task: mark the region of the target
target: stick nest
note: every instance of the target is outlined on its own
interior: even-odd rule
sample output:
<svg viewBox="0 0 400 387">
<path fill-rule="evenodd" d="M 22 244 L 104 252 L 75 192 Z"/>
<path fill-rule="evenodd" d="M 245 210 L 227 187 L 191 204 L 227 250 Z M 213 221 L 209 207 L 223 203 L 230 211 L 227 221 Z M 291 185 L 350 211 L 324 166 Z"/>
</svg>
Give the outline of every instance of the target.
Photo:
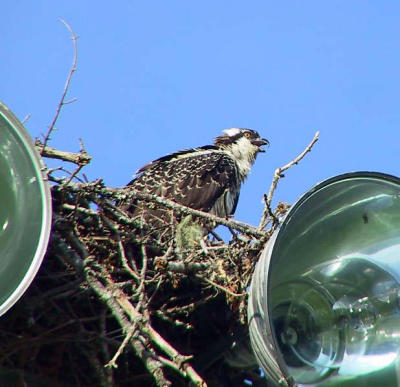
<svg viewBox="0 0 400 387">
<path fill-rule="evenodd" d="M 309 152 L 318 138 L 318 131 L 306 149 L 289 163 L 275 171 L 270 190 L 264 197 L 265 206 L 258 228 L 230 219 L 223 219 L 185 207 L 164 199 L 131 190 L 106 188 L 101 180 L 89 183 L 79 179 L 80 170 L 91 160 L 81 143 L 81 153 L 72 153 L 51 148 L 48 144 L 63 106 L 74 101 L 66 98 L 71 79 L 77 68 L 77 37 L 67 22 L 61 20 L 70 33 L 74 50 L 73 60 L 55 115 L 41 144 L 38 140 L 36 146 L 41 156 L 75 164 L 77 169 L 64 178 L 55 177 L 62 168 L 47 171 L 53 200 L 53 226 L 48 250 L 40 270 L 29 289 L 16 305 L 0 319 L 0 383 L 8 377 L 7 385 L 36 387 L 79 386 L 216 386 L 265 385 L 249 349 L 246 321 L 246 296 L 252 273 L 262 248 L 278 224 L 278 217 L 286 212 L 288 204 L 280 203 L 275 211 L 271 210 L 272 197 L 279 180 L 287 169 L 296 164 Z M 188 250 L 177 249 L 174 236 L 179 220 L 188 215 L 207 224 L 213 223 L 229 229 L 233 236 L 227 243 L 212 237 Z M 154 232 L 143 222 L 134 221 L 117 206 L 119 202 L 134 199 L 145 201 L 147 205 L 166 208 L 171 212 L 171 222 L 165 225 L 165 231 L 172 238 L 156 240 Z"/>
<path fill-rule="evenodd" d="M 245 385 L 244 380 L 251 380 L 254 385 L 261 385 L 262 379 L 248 349 L 246 302 L 247 291 L 257 258 L 273 230 L 275 222 L 267 232 L 233 220 L 223 219 L 184 207 L 164 199 L 125 189 L 106 188 L 101 180 L 89 183 L 73 182 L 78 172 L 90 159 L 84 153 L 76 159 L 77 170 L 67 178 L 58 178 L 49 170 L 53 203 L 53 223 L 50 243 L 41 269 L 26 294 L 0 321 L 0 337 L 2 344 L 0 351 L 1 367 L 14 370 L 25 383 L 40 380 L 39 386 L 166 386 L 170 385 L 225 386 Z M 171 222 L 164 226 L 173 233 L 182 216 L 189 214 L 193 217 L 219 224 L 233 232 L 231 240 L 227 243 L 212 236 L 205 238 L 203 242 L 188 250 L 177 249 L 174 237 L 167 243 L 158 241 L 143 222 L 134 221 L 118 207 L 118 202 L 137 198 L 151 206 L 163 206 L 171 212 Z M 66 154 L 37 144 L 43 156 L 62 159 Z M 248 364 L 238 366 L 233 348 L 240 348 Z M 68 154 L 69 162 L 75 154 Z"/>
</svg>

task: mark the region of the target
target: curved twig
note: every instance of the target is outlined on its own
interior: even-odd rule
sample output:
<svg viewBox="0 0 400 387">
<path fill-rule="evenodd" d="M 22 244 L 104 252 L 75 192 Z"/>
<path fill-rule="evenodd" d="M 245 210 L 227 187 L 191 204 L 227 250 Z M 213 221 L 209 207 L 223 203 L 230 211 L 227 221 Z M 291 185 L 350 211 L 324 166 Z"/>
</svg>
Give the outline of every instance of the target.
<svg viewBox="0 0 400 387">
<path fill-rule="evenodd" d="M 314 136 L 312 140 L 304 150 L 295 158 L 291 161 L 285 165 L 275 170 L 273 179 L 269 190 L 268 195 L 264 196 L 265 207 L 259 225 L 258 230 L 262 230 L 266 226 L 268 217 L 272 215 L 269 214 L 272 212 L 271 207 L 272 198 L 276 188 L 279 180 L 284 176 L 282 173 L 287 170 L 294 165 L 298 164 L 298 162 L 302 160 L 307 153 L 310 152 L 314 144 L 318 141 L 319 137 L 319 131 L 317 131 Z"/>
<path fill-rule="evenodd" d="M 68 101 L 65 101 L 66 96 L 69 88 L 72 77 L 77 68 L 77 58 L 78 54 L 77 43 L 78 36 L 74 34 L 73 30 L 68 23 L 64 20 L 60 18 L 60 22 L 63 23 L 70 33 L 73 44 L 74 53 L 73 56 L 73 61 L 65 84 L 64 89 L 57 107 L 55 115 L 44 138 L 43 145 L 40 153 L 43 155 L 44 151 L 49 140 L 52 132 L 55 128 L 55 125 L 58 119 L 63 106 L 70 103 L 75 101 L 75 98 Z"/>
</svg>

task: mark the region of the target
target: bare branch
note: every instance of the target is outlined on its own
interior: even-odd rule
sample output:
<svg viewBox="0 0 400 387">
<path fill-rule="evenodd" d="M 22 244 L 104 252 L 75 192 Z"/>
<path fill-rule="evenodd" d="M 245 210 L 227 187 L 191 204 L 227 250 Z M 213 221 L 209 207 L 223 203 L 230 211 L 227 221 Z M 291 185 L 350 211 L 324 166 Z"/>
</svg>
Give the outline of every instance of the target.
<svg viewBox="0 0 400 387">
<path fill-rule="evenodd" d="M 135 307 L 135 311 L 140 314 L 140 312 L 145 300 L 145 294 L 144 289 L 146 277 L 148 259 L 145 245 L 141 245 L 141 249 L 143 260 L 142 267 L 140 275 L 140 282 L 137 291 L 139 295 L 139 301 Z M 106 367 L 112 367 L 117 368 L 117 361 L 119 357 L 131 339 L 137 328 L 138 321 L 136 320 L 131 327 L 130 326 L 123 341 L 111 360 L 106 364 Z"/>
<path fill-rule="evenodd" d="M 265 195 L 264 197 L 265 206 L 258 229 L 261 230 L 266 226 L 268 217 L 270 216 L 271 210 L 271 204 L 273 196 L 279 180 L 284 177 L 283 172 L 287 170 L 294 165 L 298 164 L 304 157 L 308 152 L 310 152 L 314 144 L 318 141 L 319 137 L 319 131 L 317 131 L 314 136 L 312 140 L 304 150 L 295 158 L 291 161 L 285 165 L 275 170 L 274 175 L 268 194 L 265 199 Z"/>
<path fill-rule="evenodd" d="M 31 118 L 31 113 L 27 114 L 21 122 L 23 125 Z"/>
<path fill-rule="evenodd" d="M 125 252 L 125 250 L 123 242 L 120 239 L 118 242 L 118 246 L 122 264 L 123 266 L 132 277 L 138 282 L 140 282 L 140 279 L 138 274 L 137 273 L 137 268 L 136 271 L 131 268 L 128 262 Z"/>
<path fill-rule="evenodd" d="M 65 84 L 64 89 L 58 104 L 55 115 L 49 127 L 44 139 L 41 151 L 41 155 L 43 155 L 51 134 L 55 128 L 56 123 L 58 119 L 63 106 L 72 102 L 74 102 L 74 99 L 67 101 L 65 101 L 66 96 L 71 82 L 72 77 L 77 68 L 77 58 L 78 54 L 77 43 L 78 36 L 74 34 L 73 30 L 68 23 L 64 20 L 60 18 L 60 22 L 63 23 L 70 33 L 73 44 L 73 48 L 74 52 L 72 65 L 69 71 L 67 79 Z"/>
</svg>

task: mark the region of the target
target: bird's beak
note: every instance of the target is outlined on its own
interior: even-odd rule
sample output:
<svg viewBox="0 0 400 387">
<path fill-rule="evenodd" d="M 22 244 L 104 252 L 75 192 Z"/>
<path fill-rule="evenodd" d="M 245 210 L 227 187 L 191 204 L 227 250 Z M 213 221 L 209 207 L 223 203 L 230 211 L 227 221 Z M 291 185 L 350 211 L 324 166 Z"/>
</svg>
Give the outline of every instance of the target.
<svg viewBox="0 0 400 387">
<path fill-rule="evenodd" d="M 263 138 L 259 138 L 251 141 L 252 144 L 258 146 L 259 148 L 259 152 L 265 152 L 265 151 L 261 146 L 265 145 L 269 146 L 269 144 L 270 144 L 268 140 Z"/>
</svg>

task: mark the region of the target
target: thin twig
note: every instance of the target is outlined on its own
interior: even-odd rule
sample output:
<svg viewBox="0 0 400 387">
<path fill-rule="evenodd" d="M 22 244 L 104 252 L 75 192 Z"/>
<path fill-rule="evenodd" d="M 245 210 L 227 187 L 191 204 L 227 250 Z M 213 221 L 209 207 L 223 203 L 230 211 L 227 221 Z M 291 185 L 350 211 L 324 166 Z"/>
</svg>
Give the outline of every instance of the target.
<svg viewBox="0 0 400 387">
<path fill-rule="evenodd" d="M 67 185 L 71 182 L 74 177 L 76 176 L 83 167 L 85 165 L 79 165 L 76 169 L 70 176 L 64 184 Z"/>
<path fill-rule="evenodd" d="M 166 262 L 166 270 L 168 270 L 168 272 L 190 274 L 195 273 L 209 269 L 211 265 L 207 263 L 201 262 L 197 262 L 175 261 L 168 261 L 170 262 Z M 157 261 L 155 261 L 155 264 L 157 264 Z"/>
<path fill-rule="evenodd" d="M 140 275 L 141 279 L 140 283 L 138 287 L 137 292 L 139 295 L 139 300 L 135 308 L 136 313 L 140 313 L 140 312 L 145 300 L 145 291 L 144 293 L 148 259 L 145 245 L 141 245 L 141 250 L 143 259 L 141 260 L 143 261 Z M 138 321 L 134 321 L 132 325 L 129 329 L 123 341 L 111 360 L 106 364 L 106 367 L 112 367 L 117 368 L 117 360 L 124 350 L 126 346 L 130 341 L 132 337 L 136 330 Z"/>
<path fill-rule="evenodd" d="M 221 290 L 226 293 L 234 297 L 242 297 L 246 295 L 247 294 L 246 292 L 242 293 L 235 293 L 231 291 L 225 287 L 216 283 L 209 279 L 198 274 L 196 274 L 196 277 L 206 282 L 214 287 Z"/>
<path fill-rule="evenodd" d="M 307 153 L 310 152 L 314 144 L 318 141 L 319 137 L 319 131 L 317 131 L 314 136 L 312 140 L 304 150 L 295 158 L 291 161 L 285 165 L 281 167 L 276 169 L 274 175 L 268 194 L 266 198 L 264 196 L 265 206 L 258 229 L 263 230 L 267 223 L 267 219 L 271 210 L 271 204 L 273 196 L 279 180 L 284 177 L 283 172 L 287 170 L 294 165 L 298 164 L 298 162 L 302 160 Z"/>
<path fill-rule="evenodd" d="M 44 138 L 42 149 L 40 153 L 42 156 L 45 149 L 50 138 L 50 136 L 54 129 L 62 108 L 65 104 L 73 102 L 72 100 L 65 102 L 65 100 L 71 81 L 73 75 L 77 68 L 77 58 L 78 54 L 77 43 L 78 36 L 74 34 L 73 30 L 68 23 L 64 20 L 60 18 L 60 22 L 63 23 L 70 33 L 73 44 L 73 51 L 74 51 L 72 65 L 69 71 L 67 79 L 65 84 L 64 89 L 57 107 L 55 115 L 52 121 Z"/>
<path fill-rule="evenodd" d="M 31 113 L 28 113 L 21 122 L 23 125 L 31 118 Z"/>
<path fill-rule="evenodd" d="M 123 242 L 120 239 L 118 242 L 119 253 L 121 258 L 121 262 L 123 266 L 127 271 L 135 280 L 139 282 L 140 281 L 139 276 L 136 271 L 131 268 L 129 264 L 126 256 L 125 249 Z M 134 265 L 134 260 L 133 263 Z"/>
<path fill-rule="evenodd" d="M 136 323 L 133 323 L 131 327 L 129 328 L 127 333 L 126 333 L 124 338 L 118 349 L 112 358 L 104 367 L 109 368 L 118 368 L 117 360 L 124 350 L 126 346 L 127 346 L 136 330 Z"/>
</svg>

